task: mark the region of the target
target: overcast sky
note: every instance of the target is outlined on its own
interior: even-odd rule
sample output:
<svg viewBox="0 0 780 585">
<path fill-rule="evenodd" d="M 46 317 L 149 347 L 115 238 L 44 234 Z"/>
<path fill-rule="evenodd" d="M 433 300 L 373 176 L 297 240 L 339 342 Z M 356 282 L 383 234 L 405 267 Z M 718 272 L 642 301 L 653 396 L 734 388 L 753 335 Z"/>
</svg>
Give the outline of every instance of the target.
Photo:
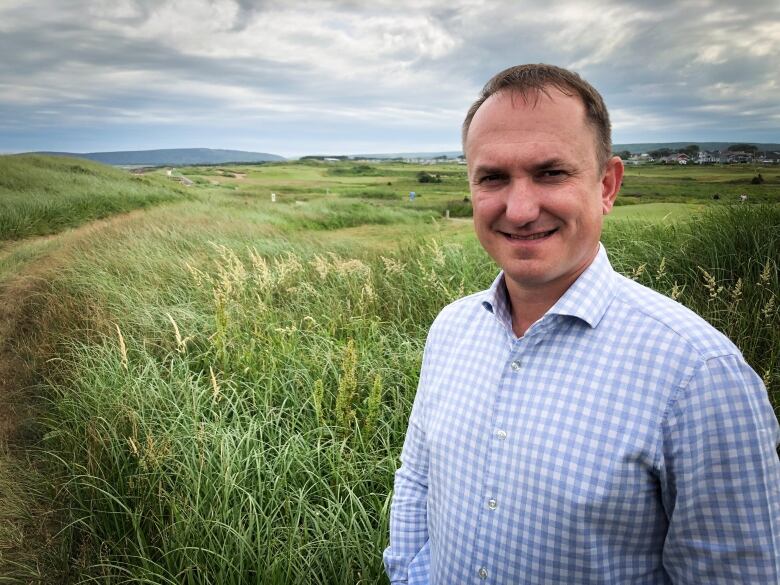
<svg viewBox="0 0 780 585">
<path fill-rule="evenodd" d="M 251 150 L 286 155 L 458 150 L 462 116 L 486 80 L 499 70 L 518 63 L 547 62 L 577 70 L 603 93 L 612 115 L 614 143 L 669 141 L 733 141 L 780 142 L 780 4 L 775 0 L 690 1 L 594 0 L 589 2 L 449 0 L 298 1 L 261 0 L 0 0 L 0 152 L 39 150 L 91 151 L 199 147 Z"/>
</svg>

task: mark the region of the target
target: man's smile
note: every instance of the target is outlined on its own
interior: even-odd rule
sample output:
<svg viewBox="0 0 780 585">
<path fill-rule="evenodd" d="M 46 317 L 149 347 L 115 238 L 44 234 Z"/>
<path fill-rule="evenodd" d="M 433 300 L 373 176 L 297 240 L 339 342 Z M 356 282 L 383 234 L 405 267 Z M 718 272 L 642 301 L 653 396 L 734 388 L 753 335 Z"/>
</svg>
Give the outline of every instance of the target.
<svg viewBox="0 0 780 585">
<path fill-rule="evenodd" d="M 549 237 L 553 235 L 560 228 L 556 228 L 546 231 L 536 232 L 532 234 L 527 235 L 523 235 L 515 234 L 504 232 L 499 232 L 503 235 L 509 239 L 513 240 L 524 241 L 531 241 L 544 239 Z"/>
</svg>

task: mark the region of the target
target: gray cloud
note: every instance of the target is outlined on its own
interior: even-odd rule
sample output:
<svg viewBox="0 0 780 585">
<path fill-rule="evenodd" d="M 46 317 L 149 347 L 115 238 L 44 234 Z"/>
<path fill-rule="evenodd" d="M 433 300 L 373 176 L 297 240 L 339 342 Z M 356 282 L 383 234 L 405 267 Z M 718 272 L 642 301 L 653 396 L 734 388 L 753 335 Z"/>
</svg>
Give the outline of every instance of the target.
<svg viewBox="0 0 780 585">
<path fill-rule="evenodd" d="M 99 148 L 150 148 L 179 139 L 173 146 L 239 147 L 291 154 L 314 152 L 356 152 L 371 144 L 381 150 L 457 149 L 461 116 L 486 79 L 500 69 L 521 62 L 551 62 L 576 69 L 602 91 L 613 113 L 616 142 L 659 140 L 780 140 L 780 103 L 777 99 L 780 46 L 780 7 L 770 2 L 640 2 L 636 0 L 551 3 L 452 1 L 308 1 L 300 2 L 233 0 L 40 0 L 32 11 L 26 2 L 7 2 L 0 7 L 0 52 L 11 57 L 0 61 L 0 150 L 74 148 L 85 151 Z"/>
</svg>

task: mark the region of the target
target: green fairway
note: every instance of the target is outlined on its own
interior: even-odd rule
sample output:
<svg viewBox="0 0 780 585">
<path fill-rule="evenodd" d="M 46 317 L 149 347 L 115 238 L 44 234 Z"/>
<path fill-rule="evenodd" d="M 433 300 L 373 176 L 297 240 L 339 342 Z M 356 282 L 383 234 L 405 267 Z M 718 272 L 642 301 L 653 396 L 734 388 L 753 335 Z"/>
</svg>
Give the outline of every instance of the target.
<svg viewBox="0 0 780 585">
<path fill-rule="evenodd" d="M 703 204 L 679 203 L 647 203 L 634 205 L 616 206 L 606 218 L 607 222 L 625 220 L 631 220 L 651 222 L 669 222 L 684 219 L 689 217 L 693 214 L 699 213 L 707 207 Z"/>
</svg>

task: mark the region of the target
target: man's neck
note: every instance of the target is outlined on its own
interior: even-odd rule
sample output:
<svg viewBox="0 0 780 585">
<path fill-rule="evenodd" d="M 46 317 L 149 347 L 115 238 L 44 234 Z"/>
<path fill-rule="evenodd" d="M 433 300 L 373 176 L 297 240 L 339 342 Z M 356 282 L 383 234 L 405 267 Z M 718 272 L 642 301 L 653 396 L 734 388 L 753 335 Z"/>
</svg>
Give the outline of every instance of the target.
<svg viewBox="0 0 780 585">
<path fill-rule="evenodd" d="M 522 337 L 531 325 L 541 318 L 555 303 L 562 294 L 553 300 L 546 296 L 519 295 L 510 293 L 507 286 L 508 294 L 508 299 L 511 309 L 512 329 L 517 337 Z"/>
<path fill-rule="evenodd" d="M 519 338 L 555 304 L 587 269 L 594 261 L 598 252 L 598 248 L 591 259 L 577 272 L 559 280 L 547 283 L 541 286 L 525 286 L 505 276 L 505 282 L 507 293 L 507 300 L 510 306 L 513 331 Z"/>
</svg>

